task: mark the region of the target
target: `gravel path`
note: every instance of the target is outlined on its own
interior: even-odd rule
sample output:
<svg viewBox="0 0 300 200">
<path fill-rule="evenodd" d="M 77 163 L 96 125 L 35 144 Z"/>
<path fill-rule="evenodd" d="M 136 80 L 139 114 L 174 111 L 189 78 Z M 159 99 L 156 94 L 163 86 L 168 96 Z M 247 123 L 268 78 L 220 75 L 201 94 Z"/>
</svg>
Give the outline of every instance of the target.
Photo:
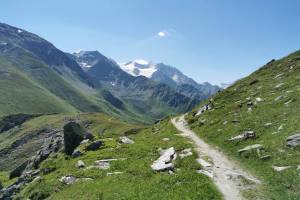
<svg viewBox="0 0 300 200">
<path fill-rule="evenodd" d="M 225 200 L 242 200 L 244 199 L 241 194 L 242 190 L 247 188 L 247 186 L 243 185 L 242 179 L 246 179 L 250 182 L 255 185 L 261 182 L 248 173 L 243 170 L 237 165 L 232 161 L 227 158 L 224 154 L 212 147 L 206 143 L 200 138 L 188 127 L 183 114 L 183 116 L 178 117 L 171 120 L 175 127 L 183 134 L 180 135 L 190 138 L 193 142 L 195 144 L 196 150 L 199 156 L 198 160 L 200 164 L 206 163 L 207 157 L 211 162 L 205 166 L 199 172 L 211 177 L 214 182 L 221 192 L 223 193 Z"/>
</svg>

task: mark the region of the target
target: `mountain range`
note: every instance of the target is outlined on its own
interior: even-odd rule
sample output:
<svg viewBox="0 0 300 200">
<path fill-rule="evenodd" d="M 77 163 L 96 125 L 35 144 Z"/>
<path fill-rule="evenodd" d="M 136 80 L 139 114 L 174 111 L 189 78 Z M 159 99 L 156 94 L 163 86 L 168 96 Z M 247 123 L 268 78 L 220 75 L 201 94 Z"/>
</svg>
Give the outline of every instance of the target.
<svg viewBox="0 0 300 200">
<path fill-rule="evenodd" d="M 211 85 L 200 85 L 185 76 L 176 69 L 167 66 L 159 68 L 153 77 L 164 77 L 162 78 L 151 78 L 144 76 L 134 76 L 129 73 L 124 72 L 120 66 L 114 61 L 108 58 L 96 51 L 82 51 L 72 54 L 63 52 L 46 40 L 28 31 L 1 23 L 0 26 L 0 70 L 1 82 L 0 90 L 1 92 L 0 105 L 6 105 L 1 107 L 0 112 L 0 116 L 18 113 L 27 113 L 31 114 L 42 113 L 69 112 L 79 111 L 80 112 L 94 112 L 101 111 L 121 118 L 130 121 L 138 121 L 148 123 L 160 119 L 169 114 L 188 111 L 201 101 L 217 91 L 218 88 L 211 89 Z M 171 68 L 175 74 L 179 74 L 184 81 L 168 83 L 168 80 L 173 73 L 167 73 Z"/>
</svg>

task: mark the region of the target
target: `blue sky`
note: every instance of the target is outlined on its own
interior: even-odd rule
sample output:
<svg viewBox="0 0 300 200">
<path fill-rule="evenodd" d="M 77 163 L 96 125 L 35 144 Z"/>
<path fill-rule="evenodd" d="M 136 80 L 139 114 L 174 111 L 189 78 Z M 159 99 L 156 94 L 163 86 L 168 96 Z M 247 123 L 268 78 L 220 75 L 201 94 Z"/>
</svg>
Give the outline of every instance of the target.
<svg viewBox="0 0 300 200">
<path fill-rule="evenodd" d="M 189 76 L 200 82 L 208 81 L 214 83 L 230 82 L 245 76 L 249 74 L 273 58 L 280 58 L 300 48 L 300 0 L 294 0 L 178 0 L 87 0 L 83 1 L 59 0 L 10 0 L 1 2 L 0 15 L 0 21 L 12 25 L 20 27 L 37 34 L 45 38 L 64 51 L 72 52 L 78 49 L 91 50 L 97 50 L 105 55 L 114 59 L 118 62 L 125 62 L 135 59 L 143 59 L 166 63 L 175 66 Z"/>
</svg>

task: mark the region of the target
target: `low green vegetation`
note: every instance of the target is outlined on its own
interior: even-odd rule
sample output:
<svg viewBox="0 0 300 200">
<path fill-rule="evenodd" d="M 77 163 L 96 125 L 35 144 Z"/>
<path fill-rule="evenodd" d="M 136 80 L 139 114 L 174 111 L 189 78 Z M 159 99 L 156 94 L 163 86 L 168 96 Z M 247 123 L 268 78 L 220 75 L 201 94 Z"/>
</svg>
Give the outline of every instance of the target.
<svg viewBox="0 0 300 200">
<path fill-rule="evenodd" d="M 235 160 L 252 173 L 262 179 L 262 185 L 263 195 L 266 199 L 289 200 L 295 200 L 300 198 L 300 172 L 297 168 L 300 164 L 300 147 L 291 148 L 287 146 L 286 138 L 299 132 L 300 128 L 300 52 L 296 52 L 278 61 L 272 61 L 248 77 L 237 82 L 227 89 L 214 96 L 210 103 L 208 100 L 192 111 L 186 118 L 190 126 L 198 135 L 209 143 L 216 146 L 223 151 L 230 157 Z M 239 135 L 246 131 L 252 131 L 256 134 L 254 138 L 236 140 L 232 141 L 227 141 L 233 137 Z M 238 150 L 254 144 L 261 144 L 263 147 L 260 152 L 253 150 L 239 155 Z M 197 114 L 198 110 L 208 103 L 213 108 L 201 114 Z M 275 171 L 276 167 L 285 167 L 286 165 L 290 168 L 280 171 Z"/>
<path fill-rule="evenodd" d="M 168 171 L 162 172 L 156 172 L 151 169 L 151 164 L 160 156 L 159 149 L 164 149 L 174 147 L 177 153 L 192 146 L 187 140 L 177 135 L 177 131 L 167 119 L 152 127 L 142 127 L 121 122 L 112 117 L 102 114 L 94 113 L 89 114 L 71 115 L 55 115 L 43 116 L 27 121 L 19 131 L 21 131 L 31 128 L 35 129 L 39 127 L 48 126 L 59 128 L 63 126 L 64 120 L 76 120 L 90 132 L 95 136 L 95 140 L 99 140 L 103 141 L 103 145 L 97 151 L 84 151 L 82 155 L 76 158 L 69 157 L 63 152 L 52 156 L 40 164 L 41 173 L 40 179 L 29 184 L 18 195 L 17 199 L 29 199 L 33 200 L 49 198 L 50 199 L 114 199 L 176 199 L 180 200 L 184 197 L 186 199 L 221 199 L 223 198 L 209 178 L 202 174 L 195 172 L 202 167 L 196 161 L 197 156 L 195 153 L 191 156 L 183 158 L 178 158 L 174 161 L 175 169 L 174 174 L 169 174 Z M 110 168 L 106 169 L 88 168 L 96 161 L 103 159 L 120 159 L 110 162 Z M 73 184 L 67 185 L 58 180 L 64 176 L 73 176 L 80 180 Z M 1 171 L 0 180 L 6 187 L 9 183 L 7 177 L 7 173 Z M 135 142 L 132 144 L 120 143 L 120 136 L 126 136 Z M 76 165 L 80 159 L 85 163 L 85 167 L 79 169 Z M 82 178 L 90 178 L 93 180 L 85 180 Z M 25 131 L 21 134 L 27 134 Z"/>
</svg>

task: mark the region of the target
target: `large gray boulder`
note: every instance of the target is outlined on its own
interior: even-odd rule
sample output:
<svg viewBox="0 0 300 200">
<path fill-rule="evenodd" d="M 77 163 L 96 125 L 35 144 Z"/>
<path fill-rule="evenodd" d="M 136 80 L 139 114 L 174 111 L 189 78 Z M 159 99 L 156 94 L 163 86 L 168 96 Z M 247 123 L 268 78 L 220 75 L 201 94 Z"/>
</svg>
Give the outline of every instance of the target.
<svg viewBox="0 0 300 200">
<path fill-rule="evenodd" d="M 291 148 L 298 146 L 300 143 L 300 133 L 296 133 L 298 134 L 295 134 L 291 136 L 290 136 L 286 139 L 287 143 L 288 148 L 289 147 L 293 147 Z"/>
</svg>

